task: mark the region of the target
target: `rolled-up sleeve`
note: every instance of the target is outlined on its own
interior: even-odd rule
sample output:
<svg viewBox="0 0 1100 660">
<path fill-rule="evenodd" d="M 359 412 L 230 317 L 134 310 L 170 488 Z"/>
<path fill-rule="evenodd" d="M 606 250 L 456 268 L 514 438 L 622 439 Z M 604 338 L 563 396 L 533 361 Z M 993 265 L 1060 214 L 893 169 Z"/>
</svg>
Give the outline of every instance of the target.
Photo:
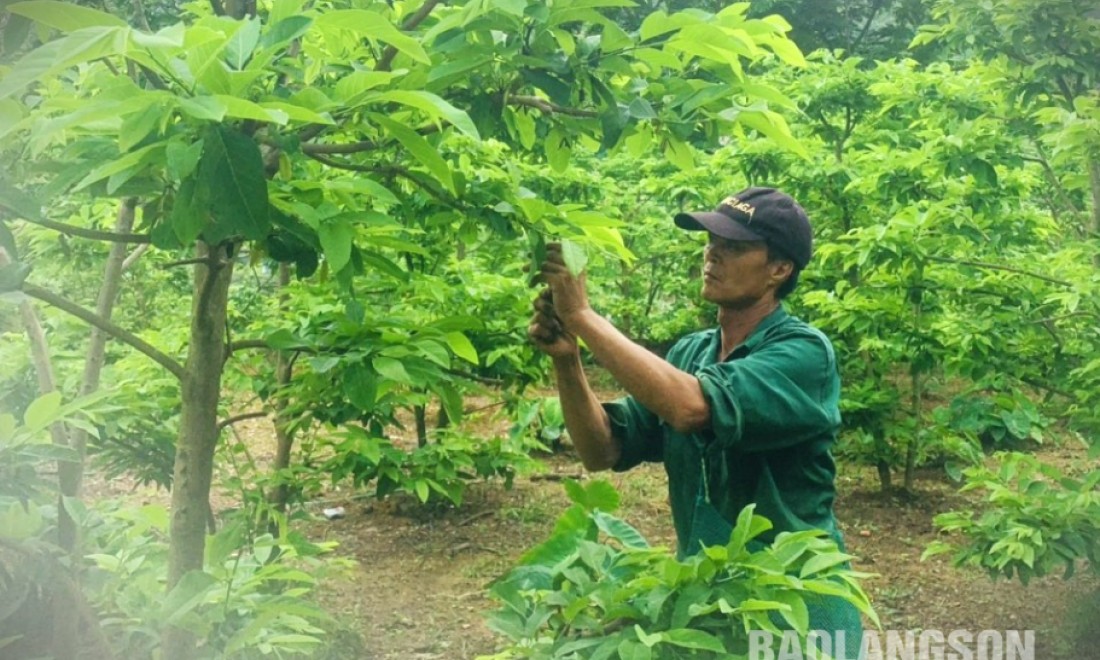
<svg viewBox="0 0 1100 660">
<path fill-rule="evenodd" d="M 660 420 L 656 415 L 636 401 L 633 397 L 627 397 L 604 403 L 603 406 L 609 417 L 612 433 L 620 444 L 621 450 L 620 460 L 612 467 L 616 471 L 625 471 L 643 462 L 658 462 L 663 460 L 663 437 Z"/>
<path fill-rule="evenodd" d="M 695 372 L 711 411 L 711 436 L 716 442 L 745 451 L 775 450 L 798 444 L 834 429 L 839 425 L 839 417 L 834 406 L 828 405 L 837 378 L 835 360 L 826 340 L 815 335 L 800 335 L 766 345 L 743 358 L 711 365 Z"/>
</svg>

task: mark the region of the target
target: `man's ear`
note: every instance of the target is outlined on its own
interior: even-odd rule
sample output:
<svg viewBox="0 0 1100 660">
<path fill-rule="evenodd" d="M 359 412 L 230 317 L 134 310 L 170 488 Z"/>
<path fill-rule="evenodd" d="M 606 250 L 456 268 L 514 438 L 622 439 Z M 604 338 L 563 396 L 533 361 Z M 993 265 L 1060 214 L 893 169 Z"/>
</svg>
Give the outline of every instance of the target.
<svg viewBox="0 0 1100 660">
<path fill-rule="evenodd" d="M 790 277 L 794 270 L 794 266 L 793 262 L 787 259 L 779 259 L 771 263 L 771 278 L 778 288 Z"/>
</svg>

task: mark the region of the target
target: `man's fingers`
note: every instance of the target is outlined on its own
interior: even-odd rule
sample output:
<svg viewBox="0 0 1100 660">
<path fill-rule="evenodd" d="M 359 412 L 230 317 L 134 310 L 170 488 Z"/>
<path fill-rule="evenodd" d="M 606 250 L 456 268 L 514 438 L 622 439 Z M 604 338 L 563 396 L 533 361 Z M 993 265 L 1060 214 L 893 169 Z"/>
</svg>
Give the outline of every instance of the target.
<svg viewBox="0 0 1100 660">
<path fill-rule="evenodd" d="M 561 337 L 561 333 L 553 331 L 540 322 L 532 322 L 528 328 L 528 336 L 538 342 L 545 344 L 551 344 Z"/>
</svg>

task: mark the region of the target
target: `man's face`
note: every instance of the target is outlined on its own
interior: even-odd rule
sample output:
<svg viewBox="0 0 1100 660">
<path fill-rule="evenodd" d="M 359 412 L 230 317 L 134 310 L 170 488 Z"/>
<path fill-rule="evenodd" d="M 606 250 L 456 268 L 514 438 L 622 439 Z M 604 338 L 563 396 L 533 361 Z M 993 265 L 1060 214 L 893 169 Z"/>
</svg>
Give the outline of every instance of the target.
<svg viewBox="0 0 1100 660">
<path fill-rule="evenodd" d="M 763 298 L 773 296 L 776 289 L 787 277 L 785 261 L 769 261 L 769 253 L 764 241 L 735 241 L 710 234 L 704 253 L 703 287 L 702 294 L 704 299 L 724 307 L 737 308 L 747 308 L 757 303 Z"/>
</svg>

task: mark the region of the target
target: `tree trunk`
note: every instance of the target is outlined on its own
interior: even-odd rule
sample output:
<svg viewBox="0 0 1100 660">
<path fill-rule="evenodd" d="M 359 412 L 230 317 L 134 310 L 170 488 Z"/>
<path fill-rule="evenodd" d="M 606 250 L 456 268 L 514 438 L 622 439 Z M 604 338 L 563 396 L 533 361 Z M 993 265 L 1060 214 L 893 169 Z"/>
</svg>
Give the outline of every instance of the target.
<svg viewBox="0 0 1100 660">
<path fill-rule="evenodd" d="M 276 354 L 275 372 L 276 376 L 276 385 L 273 403 L 275 411 L 274 422 L 277 444 L 273 470 L 276 474 L 289 467 L 294 441 L 294 434 L 289 430 L 290 420 L 287 415 L 288 400 L 286 390 L 290 383 L 293 373 L 293 356 L 279 350 Z M 277 511 L 285 513 L 289 497 L 289 486 L 276 476 L 277 485 L 270 494 L 270 502 Z M 287 301 L 286 287 L 290 284 L 290 271 L 288 263 L 280 263 L 278 273 L 279 297 L 279 306 L 282 311 Z"/>
<path fill-rule="evenodd" d="M 413 407 L 417 437 L 418 447 L 425 447 L 428 441 L 427 434 L 426 405 L 417 405 Z"/>
<path fill-rule="evenodd" d="M 50 604 L 51 654 L 57 660 L 73 660 L 77 657 L 79 630 L 79 620 L 71 614 L 72 603 L 62 597 L 56 588 L 52 590 Z M 24 301 L 19 306 L 22 321 L 30 346 L 39 393 L 44 395 L 56 391 L 56 383 L 49 354 L 47 339 L 35 309 L 29 301 Z M 58 501 L 58 512 L 60 523 L 58 531 L 58 545 L 70 554 L 74 551 L 76 538 L 75 526 L 64 507 L 61 497 L 65 494 L 63 473 L 59 467 L 59 484 L 61 492 Z M 69 432 L 61 421 L 51 424 L 49 431 L 54 445 L 69 446 Z M 0 247 L 0 268 L 12 262 L 6 251 Z M 67 465 L 60 461 L 59 466 Z"/>
<path fill-rule="evenodd" d="M 915 472 L 922 428 L 922 394 L 921 390 L 922 386 L 920 371 L 914 370 L 911 375 L 912 399 L 913 414 L 916 421 L 916 431 L 907 446 L 903 488 L 908 492 L 912 492 L 915 480 Z"/>
<path fill-rule="evenodd" d="M 110 321 L 117 299 L 128 246 L 123 243 L 113 243 L 110 248 L 95 308 L 96 315 Z M 86 396 L 94 393 L 99 389 L 101 374 L 105 359 L 106 345 L 109 335 L 102 330 L 92 326 L 86 355 L 79 396 Z M 88 437 L 87 431 L 74 427 L 70 433 L 70 445 L 81 456 L 77 463 L 63 463 L 59 465 L 59 478 L 62 496 L 79 497 L 82 485 L 84 462 Z M 78 529 L 64 508 L 58 506 L 60 546 L 71 553 L 76 550 L 78 542 Z M 113 232 L 121 234 L 130 233 L 134 225 L 136 198 L 121 201 Z"/>
<path fill-rule="evenodd" d="M 211 246 L 201 241 L 196 244 L 197 257 L 207 260 L 195 266 L 192 313 L 189 348 L 181 390 L 181 415 L 174 470 L 172 494 L 167 588 L 171 590 L 186 573 L 203 569 L 205 536 L 215 449 L 218 436 L 217 420 L 221 381 L 227 350 L 226 336 L 228 292 L 231 281 L 233 246 Z M 187 660 L 194 657 L 196 641 L 193 634 L 169 625 L 163 632 L 162 649 L 164 660 Z"/>
<path fill-rule="evenodd" d="M 907 448 L 903 487 L 908 492 L 913 492 L 916 465 L 923 428 L 922 410 L 923 400 L 923 384 L 920 354 L 913 356 L 913 363 L 911 367 L 911 399 L 912 411 L 915 421 L 915 431 L 908 444 Z M 915 298 L 912 304 L 913 308 L 915 334 L 919 336 L 922 330 L 922 289 L 916 289 Z"/>
<path fill-rule="evenodd" d="M 1096 239 L 1100 239 L 1100 158 L 1091 158 L 1089 161 L 1089 174 L 1091 195 L 1092 199 L 1091 220 L 1091 229 L 1092 238 Z M 1094 265 L 1100 269 L 1100 250 L 1093 257 Z"/>
</svg>

